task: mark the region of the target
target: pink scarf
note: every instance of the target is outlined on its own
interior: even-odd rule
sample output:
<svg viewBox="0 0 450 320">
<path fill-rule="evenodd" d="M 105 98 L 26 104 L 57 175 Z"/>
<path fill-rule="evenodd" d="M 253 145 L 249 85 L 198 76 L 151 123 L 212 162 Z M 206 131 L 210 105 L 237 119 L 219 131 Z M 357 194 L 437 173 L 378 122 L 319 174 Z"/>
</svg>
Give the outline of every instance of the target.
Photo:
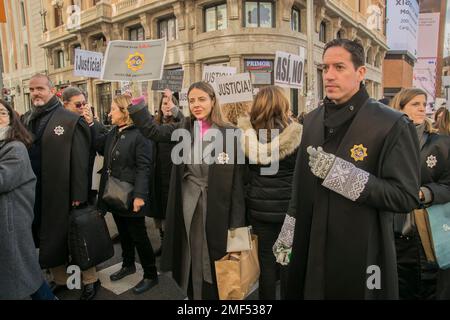
<svg viewBox="0 0 450 320">
<path fill-rule="evenodd" d="M 197 120 L 199 121 L 200 129 L 200 133 L 202 138 L 211 127 L 211 123 L 210 125 L 207 121 Z"/>
</svg>

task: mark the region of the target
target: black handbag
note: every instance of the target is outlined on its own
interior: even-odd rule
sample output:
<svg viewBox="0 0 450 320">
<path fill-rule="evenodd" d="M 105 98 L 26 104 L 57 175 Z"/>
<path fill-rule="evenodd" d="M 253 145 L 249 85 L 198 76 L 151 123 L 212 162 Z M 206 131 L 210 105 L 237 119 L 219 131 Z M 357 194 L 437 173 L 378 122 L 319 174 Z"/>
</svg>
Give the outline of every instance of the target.
<svg viewBox="0 0 450 320">
<path fill-rule="evenodd" d="M 130 210 L 132 199 L 132 193 L 135 187 L 130 183 L 126 182 L 112 176 L 111 173 L 111 159 L 109 160 L 107 172 L 108 176 L 103 193 L 102 199 L 108 206 L 110 208 L 116 211 L 124 212 L 128 212 Z M 119 138 L 114 145 L 111 151 L 110 159 L 112 158 L 112 155 L 118 144 Z"/>
<path fill-rule="evenodd" d="M 81 270 L 86 270 L 99 264 L 109 259 L 114 256 L 114 249 L 104 217 L 101 213 L 91 206 L 87 206 L 82 208 L 76 208 L 72 209 L 69 219 L 69 230 L 68 239 L 71 258 L 71 263 L 79 266 Z"/>
<path fill-rule="evenodd" d="M 103 194 L 102 199 L 110 208 L 117 211 L 126 212 L 130 210 L 132 198 L 132 193 L 134 189 L 133 185 L 127 182 L 119 180 L 111 175 L 108 175 L 108 179 L 105 186 Z"/>
</svg>

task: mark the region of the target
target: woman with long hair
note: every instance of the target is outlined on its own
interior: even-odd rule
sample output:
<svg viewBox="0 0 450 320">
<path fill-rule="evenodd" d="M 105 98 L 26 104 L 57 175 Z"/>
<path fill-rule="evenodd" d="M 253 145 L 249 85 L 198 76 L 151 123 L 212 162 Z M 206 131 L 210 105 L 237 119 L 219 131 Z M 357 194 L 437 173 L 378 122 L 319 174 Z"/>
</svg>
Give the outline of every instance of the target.
<svg viewBox="0 0 450 320">
<path fill-rule="evenodd" d="M 450 136 L 450 111 L 444 107 L 442 107 L 436 112 L 435 119 L 435 127 L 438 131 L 439 134 Z"/>
<path fill-rule="evenodd" d="M 251 102 L 238 102 L 234 103 L 229 103 L 221 105 L 221 108 L 224 121 L 226 121 L 232 125 L 237 127 L 237 122 L 240 117 L 246 116 L 248 115 L 251 108 Z"/>
<path fill-rule="evenodd" d="M 450 202 L 450 138 L 437 134 L 430 120 L 426 118 L 426 107 L 427 95 L 421 88 L 401 89 L 391 102 L 391 107 L 407 114 L 416 127 L 420 148 L 421 172 L 420 170 L 421 186 L 419 191 L 419 197 L 423 206 L 429 206 Z M 400 297 L 402 299 L 423 299 L 450 298 L 448 280 L 443 280 L 447 275 L 448 271 L 439 270 L 437 264 L 428 262 L 416 227 L 414 223 L 414 212 L 407 215 L 394 215 L 394 227 L 396 242 Z"/>
<path fill-rule="evenodd" d="M 261 271 L 259 281 L 259 299 L 266 300 L 274 300 L 276 296 L 276 281 L 281 278 L 281 296 L 284 296 L 284 269 L 277 262 L 272 250 L 282 228 L 285 219 L 290 222 L 293 218 L 287 214 L 292 187 L 292 182 L 298 150 L 301 140 L 302 126 L 289 116 L 290 107 L 288 101 L 279 87 L 269 86 L 260 89 L 254 100 L 249 117 L 241 117 L 238 121 L 238 126 L 243 132 L 241 144 L 249 163 L 248 183 L 246 189 L 246 203 L 248 219 L 255 233 L 258 237 L 258 253 Z M 263 172 L 270 166 L 279 169 L 267 175 Z"/>
<path fill-rule="evenodd" d="M 204 82 L 196 82 L 189 87 L 188 94 L 190 116 L 178 123 L 158 124 L 152 120 L 142 98 L 136 99 L 129 110 L 132 118 L 145 136 L 155 141 L 171 141 L 171 137 L 182 137 L 182 142 L 176 146 L 178 159 L 173 159 L 173 163 L 165 225 L 166 229 L 162 252 L 161 269 L 165 271 L 172 271 L 172 276 L 190 299 L 219 299 L 215 273 L 214 262 L 225 256 L 226 250 L 228 229 L 245 225 L 245 208 L 241 167 L 236 162 L 237 142 L 234 136 L 229 137 L 226 133 L 228 125 L 223 121 L 215 93 L 211 85 Z"/>
<path fill-rule="evenodd" d="M 174 146 L 175 146 L 175 142 L 153 142 L 153 150 L 154 160 L 152 164 L 151 185 L 151 190 L 150 194 L 151 198 L 151 208 L 149 216 L 153 218 L 155 223 L 155 227 L 159 230 L 161 242 L 161 247 L 156 251 L 155 255 L 160 256 L 162 252 L 162 245 L 164 237 L 164 222 L 166 215 L 167 202 L 169 194 L 169 186 L 172 167 L 171 153 Z M 161 98 L 157 114 L 155 117 L 156 124 L 167 124 L 179 122 L 184 118 L 181 112 L 178 111 L 178 102 L 170 90 L 166 89 Z M 174 113 L 172 111 L 173 107 L 175 107 Z"/>
<path fill-rule="evenodd" d="M 21 122 L 18 115 L 6 101 L 0 99 L 0 262 L 0 299 L 23 299 L 29 297 L 36 300 L 56 300 L 44 278 L 40 267 L 32 235 L 32 224 L 34 216 L 33 206 L 34 208 L 36 178 L 33 172 L 29 158 L 27 149 L 32 143 L 32 138 Z"/>
<path fill-rule="evenodd" d="M 141 294 L 158 284 L 158 279 L 154 253 L 148 236 L 145 224 L 145 217 L 148 213 L 149 207 L 149 192 L 152 155 L 152 143 L 144 137 L 134 125 L 127 108 L 131 101 L 130 96 L 120 95 L 114 98 L 111 107 L 111 111 L 109 115 L 114 128 L 106 135 L 98 134 L 95 145 L 97 152 L 104 156 L 104 165 L 102 172 L 99 189 L 98 206 L 100 210 L 112 213 L 118 229 L 122 250 L 123 261 L 121 269 L 110 276 L 111 281 L 116 281 L 136 272 L 135 261 L 135 248 L 137 250 L 144 273 L 144 277 L 133 289 L 134 294 Z M 103 198 L 108 180 L 112 177 L 132 185 L 131 200 L 128 211 L 112 203 Z"/>
</svg>

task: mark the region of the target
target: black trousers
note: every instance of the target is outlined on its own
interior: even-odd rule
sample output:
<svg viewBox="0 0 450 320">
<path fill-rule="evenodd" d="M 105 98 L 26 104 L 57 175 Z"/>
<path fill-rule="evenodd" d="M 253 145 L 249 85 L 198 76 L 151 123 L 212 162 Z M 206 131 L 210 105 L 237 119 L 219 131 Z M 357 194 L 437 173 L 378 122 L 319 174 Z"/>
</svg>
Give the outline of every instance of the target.
<svg viewBox="0 0 450 320">
<path fill-rule="evenodd" d="M 404 236 L 396 235 L 395 240 L 397 255 L 397 262 L 399 282 L 399 297 L 403 300 L 431 300 L 436 299 L 437 272 L 438 270 L 436 264 L 427 261 L 419 236 L 417 232 L 413 232 L 410 236 Z"/>
<path fill-rule="evenodd" d="M 157 277 L 157 270 L 155 264 L 155 258 L 151 244 L 147 234 L 145 223 L 145 217 L 124 217 L 113 213 L 113 216 L 118 229 L 122 249 L 123 265 L 125 267 L 133 266 L 135 262 L 135 247 L 137 250 L 140 261 L 144 271 L 144 278 L 153 279 Z"/>
<path fill-rule="evenodd" d="M 253 228 L 254 233 L 258 236 L 258 255 L 260 267 L 259 290 L 259 300 L 276 300 L 276 284 L 279 279 L 280 283 L 281 298 L 285 297 L 284 296 L 286 281 L 286 268 L 277 263 L 273 253 L 272 248 L 282 228 L 283 222 L 278 223 L 274 222 L 267 222 L 255 219 L 250 217 L 250 222 Z"/>
</svg>

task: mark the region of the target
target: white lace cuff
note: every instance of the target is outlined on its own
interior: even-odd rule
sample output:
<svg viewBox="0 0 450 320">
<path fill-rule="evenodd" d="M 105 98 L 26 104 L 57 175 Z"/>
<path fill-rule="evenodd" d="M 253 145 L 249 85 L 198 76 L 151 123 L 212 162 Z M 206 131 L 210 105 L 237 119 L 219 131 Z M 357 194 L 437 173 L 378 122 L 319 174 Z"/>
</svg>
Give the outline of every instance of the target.
<svg viewBox="0 0 450 320">
<path fill-rule="evenodd" d="M 277 242 L 281 243 L 283 246 L 288 247 L 292 247 L 293 237 L 294 236 L 295 224 L 296 219 L 293 217 L 286 214 L 282 228 L 278 237 Z"/>
<path fill-rule="evenodd" d="M 325 178 L 322 184 L 325 187 L 353 201 L 356 201 L 364 190 L 370 176 L 368 172 L 358 168 L 351 163 L 340 158 L 337 156 L 331 169 Z"/>
<path fill-rule="evenodd" d="M 282 228 L 278 237 L 272 249 L 277 262 L 283 265 L 287 265 L 289 263 L 290 259 L 293 240 L 295 228 L 295 224 L 296 220 L 295 218 L 286 214 L 284 222 Z"/>
</svg>

